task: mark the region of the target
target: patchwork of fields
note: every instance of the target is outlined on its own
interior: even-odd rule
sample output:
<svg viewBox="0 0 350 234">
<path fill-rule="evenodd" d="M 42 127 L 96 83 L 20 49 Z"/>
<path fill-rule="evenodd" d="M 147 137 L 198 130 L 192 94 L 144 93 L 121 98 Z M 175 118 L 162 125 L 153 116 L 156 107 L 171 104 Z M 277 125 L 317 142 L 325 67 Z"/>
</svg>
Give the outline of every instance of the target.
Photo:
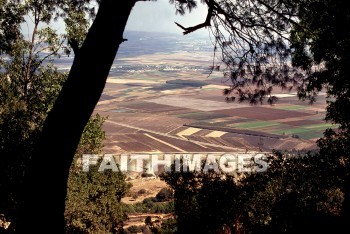
<svg viewBox="0 0 350 234">
<path fill-rule="evenodd" d="M 320 96 L 320 101 L 313 105 L 301 102 L 294 97 L 280 98 L 279 102 L 272 106 L 268 105 L 250 106 L 246 104 L 226 103 L 219 87 L 215 91 L 189 87 L 179 87 L 171 94 L 160 92 L 147 92 L 154 87 L 129 88 L 128 83 L 121 84 L 113 80 L 119 78 L 111 78 L 107 84 L 106 91 L 97 107 L 96 112 L 109 117 L 104 127 L 107 134 L 107 140 L 105 146 L 105 150 L 111 153 L 128 152 L 147 152 L 151 151 L 168 152 L 182 152 L 255 151 L 261 150 L 268 151 L 275 149 L 291 149 L 300 150 L 316 148 L 315 142 L 326 128 L 334 126 L 324 121 L 324 97 Z M 162 85 L 162 81 L 158 81 L 154 86 Z"/>
<path fill-rule="evenodd" d="M 141 55 L 135 58 L 125 58 L 115 62 L 120 66 L 129 66 L 131 70 L 133 66 L 142 63 L 148 67 L 162 66 L 169 69 L 132 71 L 121 74 L 112 70 L 103 94 L 95 111 L 108 117 L 104 127 L 106 131 L 105 151 L 110 153 L 131 152 L 195 152 L 260 151 L 269 151 L 273 149 L 306 150 L 316 148 L 315 142 L 326 128 L 335 127 L 323 120 L 325 115 L 325 95 L 321 93 L 316 103 L 312 105 L 298 100 L 295 93 L 286 93 L 276 89 L 275 93 L 279 98 L 278 104 L 272 105 L 265 104 L 254 106 L 244 103 L 227 103 L 222 93 L 223 89 L 229 84 L 222 83 L 220 72 L 215 72 L 208 78 L 208 68 L 211 63 L 211 53 L 198 52 L 198 53 L 178 52 L 161 54 Z M 170 69 L 174 64 L 185 69 Z"/>
</svg>

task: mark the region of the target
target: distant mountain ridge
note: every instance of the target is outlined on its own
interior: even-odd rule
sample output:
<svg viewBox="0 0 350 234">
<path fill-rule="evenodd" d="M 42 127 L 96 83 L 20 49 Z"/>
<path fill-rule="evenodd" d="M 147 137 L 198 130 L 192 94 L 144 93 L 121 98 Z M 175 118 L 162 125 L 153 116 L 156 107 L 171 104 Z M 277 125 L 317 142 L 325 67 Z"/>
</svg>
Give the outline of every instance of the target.
<svg viewBox="0 0 350 234">
<path fill-rule="evenodd" d="M 212 51 L 213 47 L 209 39 L 210 38 L 187 35 L 185 36 L 181 34 L 170 33 L 156 32 L 125 31 L 124 38 L 128 40 L 121 45 L 117 56 L 122 57 L 127 57 L 140 55 L 145 54 L 163 53 L 167 53 L 177 51 L 189 51 L 193 50 L 200 51 Z"/>
</svg>

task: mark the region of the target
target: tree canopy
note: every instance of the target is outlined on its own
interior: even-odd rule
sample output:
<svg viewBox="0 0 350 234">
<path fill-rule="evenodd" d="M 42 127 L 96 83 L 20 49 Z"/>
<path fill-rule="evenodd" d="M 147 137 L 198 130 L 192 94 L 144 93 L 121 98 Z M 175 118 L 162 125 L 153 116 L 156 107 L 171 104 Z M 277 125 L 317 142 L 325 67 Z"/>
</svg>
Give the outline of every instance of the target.
<svg viewBox="0 0 350 234">
<path fill-rule="evenodd" d="M 223 172 L 218 173 L 213 170 L 204 173 L 200 171 L 194 172 L 166 172 L 160 176 L 174 191 L 175 216 L 178 233 L 220 233 L 220 230 L 226 230 L 226 233 L 295 233 L 316 232 L 321 233 L 338 232 L 341 228 L 341 214 L 343 198 L 343 185 L 344 175 L 340 171 L 346 169 L 331 157 L 320 156 L 315 153 L 309 154 L 292 154 L 288 152 L 274 152 L 266 158 L 269 165 L 268 170 L 262 173 L 232 173 L 228 174 Z"/>
</svg>

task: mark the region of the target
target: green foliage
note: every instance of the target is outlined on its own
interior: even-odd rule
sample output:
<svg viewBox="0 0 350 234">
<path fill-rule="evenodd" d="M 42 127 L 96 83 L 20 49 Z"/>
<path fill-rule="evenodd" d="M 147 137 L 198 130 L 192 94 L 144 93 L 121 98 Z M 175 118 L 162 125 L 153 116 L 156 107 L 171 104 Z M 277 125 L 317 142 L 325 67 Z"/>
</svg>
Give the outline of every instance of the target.
<svg viewBox="0 0 350 234">
<path fill-rule="evenodd" d="M 173 198 L 173 193 L 170 189 L 166 188 L 163 188 L 157 193 L 156 198 L 158 201 L 167 201 Z"/>
<path fill-rule="evenodd" d="M 72 6 L 74 5 L 69 5 L 69 6 L 66 18 L 64 19 L 66 27 L 66 36 L 68 40 L 68 42 L 74 51 L 74 53 L 77 53 L 77 51 L 81 46 L 86 36 L 88 29 L 89 25 L 89 21 L 87 20 L 85 12 L 76 7 Z M 68 47 L 66 53 L 70 54 L 70 49 L 69 51 Z"/>
<path fill-rule="evenodd" d="M 92 119 L 91 117 L 84 130 L 82 136 L 80 140 L 79 146 L 76 152 L 76 154 L 80 156 L 84 154 L 100 154 L 103 146 L 103 142 L 105 138 L 105 133 L 102 129 L 103 124 L 106 119 L 106 117 L 102 117 L 98 114 L 96 114 Z"/>
<path fill-rule="evenodd" d="M 135 234 L 139 233 L 146 234 L 150 234 L 155 233 L 151 231 L 148 227 L 144 225 L 140 226 L 136 226 L 134 225 L 132 226 L 131 226 L 125 229 L 124 230 L 123 234 Z"/>
<path fill-rule="evenodd" d="M 28 44 L 23 41 L 19 40 L 13 44 L 12 56 L 0 66 L 0 102 L 1 109 L 0 114 L 0 190 L 2 191 L 0 197 L 0 213 L 4 213 L 12 220 L 15 216 L 20 193 L 20 189 L 23 179 L 23 172 L 30 157 L 36 143 L 38 135 L 48 112 L 51 108 L 66 78 L 66 74 L 58 72 L 56 68 L 49 64 L 45 66 L 37 66 L 38 60 L 33 58 L 32 66 L 36 66 L 31 75 L 28 81 L 24 75 L 26 69 L 23 55 L 28 51 Z"/>
<path fill-rule="evenodd" d="M 177 218 L 177 223 L 178 233 L 216 233 L 222 225 L 227 223 L 231 224 L 234 220 L 235 216 L 236 208 L 237 187 L 233 181 L 234 177 L 230 175 L 223 178 L 221 174 L 215 172 L 210 170 L 208 173 L 192 172 L 163 173 L 160 177 L 174 190 L 175 214 Z"/>
<path fill-rule="evenodd" d="M 82 154 L 97 154 L 101 152 L 105 135 L 102 126 L 105 119 L 97 114 L 90 119 L 84 130 L 74 161 L 72 165 L 68 182 L 68 189 L 67 193 L 65 217 L 66 221 L 66 229 L 68 233 L 115 233 L 121 230 L 123 225 L 123 221 L 127 219 L 127 217 L 120 202 L 122 197 L 129 191 L 131 185 L 125 181 L 126 177 L 123 173 L 110 171 L 98 172 L 98 166 L 92 166 L 88 172 L 83 172 L 81 160 Z"/>
<path fill-rule="evenodd" d="M 175 220 L 176 219 L 170 218 L 161 219 L 160 217 L 155 217 L 147 216 L 145 220 L 146 227 L 150 230 L 150 233 L 157 234 L 170 234 L 177 233 L 177 224 Z"/>
<path fill-rule="evenodd" d="M 142 228 L 140 226 L 136 226 L 134 225 L 129 227 L 128 227 L 126 232 L 129 233 L 138 233 L 142 232 Z"/>
<path fill-rule="evenodd" d="M 0 0 L 0 55 L 3 53 L 11 53 L 12 48 L 13 44 L 17 39 L 21 37 L 19 24 L 23 21 L 24 10 L 22 6 L 18 5 L 15 1 L 5 0 Z M 1 65 L 1 58 L 0 63 Z"/>
<path fill-rule="evenodd" d="M 165 220 L 164 220 L 161 225 L 160 230 L 159 228 L 158 233 L 163 234 L 170 234 L 177 233 L 177 229 L 178 231 L 176 220 L 172 218 L 170 218 Z"/>
<path fill-rule="evenodd" d="M 158 201 L 156 198 L 146 198 L 141 202 L 140 202 L 133 204 L 124 204 L 124 208 L 125 212 L 129 214 L 136 213 L 161 213 L 165 214 L 172 213 L 174 210 L 174 203 L 173 201 L 163 202 Z"/>
<path fill-rule="evenodd" d="M 127 217 L 123 210 L 119 200 L 121 198 L 120 191 L 128 187 L 125 183 L 125 176 L 120 173 L 111 172 L 101 173 L 99 171 L 91 171 L 87 173 L 81 172 L 74 172 L 70 176 L 68 184 L 68 191 L 65 216 L 66 218 L 66 228 L 68 233 L 116 233 L 117 231 L 122 229 L 123 221 L 127 219 Z"/>
<path fill-rule="evenodd" d="M 322 153 L 327 154 L 334 154 L 334 156 L 345 156 L 349 157 L 347 146 L 349 142 L 349 129 L 350 117 L 348 109 L 350 108 L 350 93 L 349 72 L 348 65 L 350 61 L 349 53 L 350 49 L 349 11 L 350 9 L 346 1 L 333 1 L 329 0 L 315 1 L 305 1 L 299 2 L 300 14 L 300 23 L 302 27 L 295 27 L 291 34 L 292 44 L 294 48 L 293 59 L 293 64 L 308 70 L 309 73 L 307 86 L 301 92 L 304 98 L 308 93 L 325 88 L 329 97 L 326 116 L 326 120 L 339 124 L 340 131 L 336 132 L 329 130 L 325 133 L 325 137 L 319 143 Z M 319 68 L 315 70 L 315 66 L 319 66 Z"/>
<path fill-rule="evenodd" d="M 315 221 L 319 218 L 324 224 L 333 225 L 340 220 L 340 212 L 344 197 L 344 192 L 342 184 L 344 177 L 339 171 L 344 170 L 344 166 L 338 161 L 331 157 L 326 157 L 316 153 L 293 155 L 287 152 L 284 154 L 277 152 L 270 159 L 269 170 L 265 173 L 253 174 L 242 180 L 242 199 L 240 220 L 244 222 L 247 228 L 253 232 L 258 232 L 264 229 L 266 232 L 279 233 L 283 232 L 296 233 L 305 231 L 310 229 L 324 231 L 328 229 L 316 224 Z"/>
<path fill-rule="evenodd" d="M 314 90 L 319 90 L 323 87 L 325 87 L 329 96 L 335 99 L 329 99 L 327 113 L 327 119 L 340 124 L 344 127 L 349 127 L 349 114 L 346 110 L 350 106 L 349 97 L 349 72 L 347 66 L 349 63 L 349 55 L 350 45 L 349 40 L 350 36 L 349 23 L 349 12 L 350 8 L 345 0 L 341 1 L 324 0 L 320 1 L 313 1 L 306 0 L 298 2 L 299 8 L 300 27 L 294 27 L 291 38 L 294 49 L 293 58 L 293 64 L 309 70 L 309 75 L 307 78 L 308 83 L 304 90 L 302 90 L 305 94 Z M 322 66 L 315 70 L 311 70 L 312 66 Z"/>
<path fill-rule="evenodd" d="M 350 85 L 348 64 L 350 63 L 350 32 L 349 27 L 350 19 L 349 14 L 350 8 L 348 2 L 344 0 L 339 1 L 325 0 L 303 0 L 298 3 L 299 9 L 300 26 L 293 29 L 291 38 L 294 49 L 293 60 L 293 65 L 301 67 L 307 70 L 307 85 L 300 91 L 302 99 L 310 93 L 321 90 L 323 87 L 328 93 L 326 120 L 338 124 L 339 128 L 337 131 L 329 129 L 324 133 L 324 137 L 317 142 L 320 148 L 320 154 L 324 157 L 329 157 L 336 161 L 340 161 L 344 164 L 343 168 L 348 168 L 339 171 L 339 174 L 347 177 L 343 185 L 346 191 L 343 213 L 348 218 L 350 214 L 350 178 L 349 174 L 350 142 L 350 116 L 349 112 L 350 104 Z"/>
<path fill-rule="evenodd" d="M 321 225 L 317 226 L 315 222 L 319 219 L 326 225 L 335 229 L 334 225 L 338 225 L 344 196 L 343 183 L 345 166 L 340 162 L 331 157 L 327 157 L 316 154 L 309 154 L 291 155 L 287 152 L 283 154 L 277 152 L 269 158 L 269 167 L 267 172 L 261 173 L 242 174 L 232 175 L 227 174 L 191 172 L 164 173 L 161 177 L 174 189 L 175 215 L 178 229 L 178 233 L 216 233 L 225 228 L 229 228 L 232 232 L 239 231 L 249 233 L 300 233 L 304 230 L 330 230 Z"/>
</svg>

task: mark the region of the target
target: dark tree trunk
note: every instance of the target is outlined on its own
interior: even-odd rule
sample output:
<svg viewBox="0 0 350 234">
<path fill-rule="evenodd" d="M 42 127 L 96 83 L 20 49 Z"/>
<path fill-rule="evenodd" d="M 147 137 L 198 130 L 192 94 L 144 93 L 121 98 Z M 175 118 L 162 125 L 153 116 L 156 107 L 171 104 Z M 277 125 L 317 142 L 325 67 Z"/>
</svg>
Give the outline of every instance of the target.
<svg viewBox="0 0 350 234">
<path fill-rule="evenodd" d="M 65 201 L 69 168 L 71 164 L 83 130 L 95 107 L 104 88 L 106 80 L 120 44 L 123 40 L 123 32 L 135 0 L 102 0 L 96 17 L 83 44 L 74 60 L 70 73 L 54 106 L 46 119 L 40 140 L 32 157 L 30 165 L 25 178 L 25 190 L 23 191 L 24 201 L 21 207 L 17 227 L 17 233 L 64 233 L 64 219 Z"/>
</svg>

